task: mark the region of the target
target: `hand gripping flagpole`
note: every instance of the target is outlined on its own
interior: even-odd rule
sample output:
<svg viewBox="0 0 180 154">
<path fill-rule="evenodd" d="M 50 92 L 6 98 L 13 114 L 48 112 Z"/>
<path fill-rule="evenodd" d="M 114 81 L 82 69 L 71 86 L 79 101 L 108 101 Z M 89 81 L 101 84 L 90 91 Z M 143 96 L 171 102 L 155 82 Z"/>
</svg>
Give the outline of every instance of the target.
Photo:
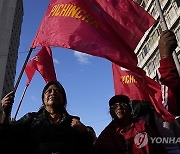
<svg viewBox="0 0 180 154">
<path fill-rule="evenodd" d="M 17 109 L 14 117 L 12 120 L 15 121 L 18 113 L 23 100 L 24 96 L 29 85 L 30 84 L 27 84 L 24 90 L 22 95 Z"/>
<path fill-rule="evenodd" d="M 24 71 L 28 61 L 33 50 L 33 48 L 30 48 L 30 49 L 24 63 L 18 78 L 15 85 L 14 90 L 15 93 L 22 77 Z"/>
<path fill-rule="evenodd" d="M 159 12 L 160 18 L 162 21 L 163 27 L 164 25 L 165 30 L 168 30 L 168 27 L 164 17 L 163 14 L 160 4 L 159 0 L 155 0 L 158 12 Z M 176 53 L 174 50 L 173 54 L 173 58 L 178 72 L 178 73 L 180 77 L 180 66 L 178 58 Z"/>
</svg>

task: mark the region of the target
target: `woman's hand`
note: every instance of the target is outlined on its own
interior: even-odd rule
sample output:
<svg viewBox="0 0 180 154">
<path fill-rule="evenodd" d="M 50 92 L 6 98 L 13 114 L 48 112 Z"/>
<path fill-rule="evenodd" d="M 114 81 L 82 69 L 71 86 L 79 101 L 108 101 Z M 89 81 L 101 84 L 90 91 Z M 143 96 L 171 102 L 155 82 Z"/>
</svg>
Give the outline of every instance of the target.
<svg viewBox="0 0 180 154">
<path fill-rule="evenodd" d="M 2 108 L 3 110 L 3 114 L 7 115 L 6 116 L 11 114 L 12 107 L 14 102 L 14 93 L 15 95 L 14 91 L 12 91 L 6 95 L 1 101 Z"/>
<path fill-rule="evenodd" d="M 175 50 L 177 46 L 177 42 L 175 34 L 171 31 L 170 30 L 166 30 L 162 32 L 160 37 L 159 44 L 159 48 L 161 59 L 166 58 L 170 56 L 172 56 L 173 51 Z"/>
<path fill-rule="evenodd" d="M 73 118 L 71 123 L 71 127 L 73 127 L 75 129 L 80 132 L 84 132 L 88 130 L 87 129 L 86 127 L 83 123 L 79 122 L 81 121 L 76 118 Z"/>
</svg>

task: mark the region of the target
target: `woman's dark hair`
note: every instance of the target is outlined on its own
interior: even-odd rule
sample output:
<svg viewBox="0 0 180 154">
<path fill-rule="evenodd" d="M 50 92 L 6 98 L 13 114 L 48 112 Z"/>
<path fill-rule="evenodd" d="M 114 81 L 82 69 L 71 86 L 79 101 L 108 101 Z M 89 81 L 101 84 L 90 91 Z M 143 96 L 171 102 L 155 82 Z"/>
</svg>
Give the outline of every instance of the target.
<svg viewBox="0 0 180 154">
<path fill-rule="evenodd" d="M 44 88 L 42 92 L 42 100 L 44 105 L 44 95 L 45 91 L 50 87 L 48 86 L 54 85 L 59 89 L 62 95 L 63 99 L 63 104 L 65 108 L 67 104 L 67 102 L 66 93 L 64 87 L 59 83 L 61 82 L 55 81 L 50 81 L 52 82 L 48 82 Z"/>
<path fill-rule="evenodd" d="M 132 101 L 132 108 L 133 112 L 132 113 L 134 118 L 144 118 L 149 114 L 155 112 L 155 109 L 151 102 L 147 101 L 133 100 Z"/>
</svg>

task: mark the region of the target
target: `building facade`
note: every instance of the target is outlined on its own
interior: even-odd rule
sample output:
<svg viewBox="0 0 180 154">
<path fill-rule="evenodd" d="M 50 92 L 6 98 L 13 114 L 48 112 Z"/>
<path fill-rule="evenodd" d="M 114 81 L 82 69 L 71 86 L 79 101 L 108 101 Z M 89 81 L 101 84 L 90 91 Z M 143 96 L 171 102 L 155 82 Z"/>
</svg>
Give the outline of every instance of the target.
<svg viewBox="0 0 180 154">
<path fill-rule="evenodd" d="M 20 39 L 21 28 L 23 16 L 23 4 L 22 0 L 1 0 L 0 3 L 0 53 L 0 99 L 13 89 L 14 85 L 16 70 L 16 66 L 18 55 L 18 51 Z"/>
<path fill-rule="evenodd" d="M 135 1 L 147 10 L 158 22 L 155 23 L 145 34 L 139 43 L 135 51 L 137 55 L 138 59 L 138 65 L 146 71 L 147 76 L 152 77 L 150 78 L 156 79 L 157 75 L 157 70 L 159 66 L 160 55 L 158 49 L 158 43 L 160 36 L 161 32 L 166 29 L 165 28 L 161 20 L 160 19 L 159 13 L 156 6 L 155 0 L 137 0 Z M 175 51 L 179 62 L 180 60 L 180 0 L 159 0 L 159 1 L 161 5 L 161 9 L 163 10 L 163 14 L 165 18 L 168 28 L 174 32 L 178 41 L 178 46 L 176 51 Z"/>
</svg>

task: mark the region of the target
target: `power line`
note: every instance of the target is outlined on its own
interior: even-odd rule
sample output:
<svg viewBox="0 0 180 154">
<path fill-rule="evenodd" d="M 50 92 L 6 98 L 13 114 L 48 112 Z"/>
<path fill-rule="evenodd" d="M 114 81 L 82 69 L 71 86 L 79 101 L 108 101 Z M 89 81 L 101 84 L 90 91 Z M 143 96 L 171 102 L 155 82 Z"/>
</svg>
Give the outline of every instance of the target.
<svg viewBox="0 0 180 154">
<path fill-rule="evenodd" d="M 90 122 L 87 122 L 87 124 L 92 124 L 102 122 L 111 120 L 109 119 L 103 119 L 101 120 L 94 121 Z"/>
<path fill-rule="evenodd" d="M 0 58 L 3 57 L 11 55 L 12 57 L 12 55 L 16 55 L 17 53 L 10 53 L 6 54 L 2 54 L 1 53 Z M 30 52 L 28 51 L 21 51 L 23 52 L 17 52 L 19 53 L 17 54 L 22 54 Z M 35 49 L 32 51 L 36 51 L 40 49 Z"/>
<path fill-rule="evenodd" d="M 17 53 L 9 53 L 7 54 L 0 54 L 0 58 L 3 57 L 10 55 L 16 55 Z M 19 53 L 17 54 L 22 54 L 27 53 L 30 51 L 28 50 L 29 51 L 25 51 L 17 52 Z M 37 51 L 41 49 L 37 48 L 35 49 L 33 49 L 33 51 Z M 55 47 L 50 47 L 53 48 L 57 48 Z"/>
</svg>

